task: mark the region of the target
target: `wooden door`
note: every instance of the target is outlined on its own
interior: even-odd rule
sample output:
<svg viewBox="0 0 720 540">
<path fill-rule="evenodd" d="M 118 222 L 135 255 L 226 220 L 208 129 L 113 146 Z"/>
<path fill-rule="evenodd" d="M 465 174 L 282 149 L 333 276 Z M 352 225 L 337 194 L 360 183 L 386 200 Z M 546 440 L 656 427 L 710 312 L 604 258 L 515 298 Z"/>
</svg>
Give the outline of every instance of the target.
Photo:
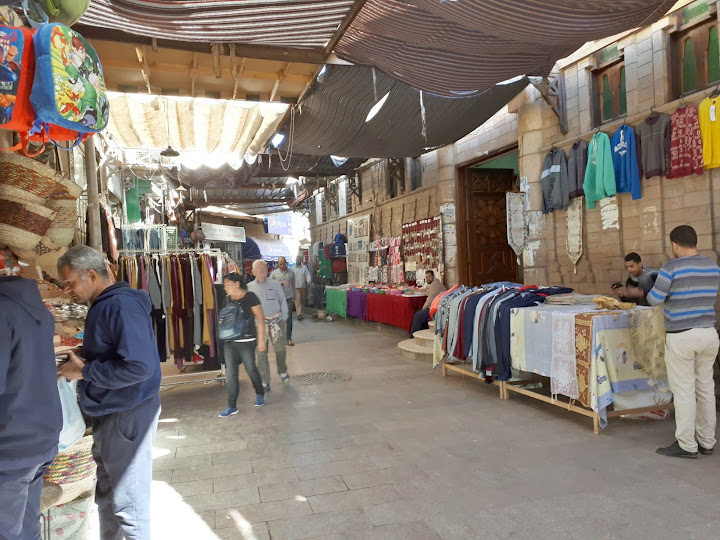
<svg viewBox="0 0 720 540">
<path fill-rule="evenodd" d="M 513 170 L 497 169 L 474 169 L 468 168 L 465 172 L 465 188 L 466 230 L 468 250 L 467 256 L 469 284 L 474 286 L 499 281 L 518 281 L 517 256 L 508 244 L 507 237 L 506 202 L 506 192 L 515 188 L 516 175 Z"/>
</svg>

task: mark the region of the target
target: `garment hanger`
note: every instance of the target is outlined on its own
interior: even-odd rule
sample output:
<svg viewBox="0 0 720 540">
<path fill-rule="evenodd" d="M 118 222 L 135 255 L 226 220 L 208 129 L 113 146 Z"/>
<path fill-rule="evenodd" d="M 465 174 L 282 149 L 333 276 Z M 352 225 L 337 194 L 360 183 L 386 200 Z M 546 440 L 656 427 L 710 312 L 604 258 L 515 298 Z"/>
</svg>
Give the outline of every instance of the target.
<svg viewBox="0 0 720 540">
<path fill-rule="evenodd" d="M 718 84 L 710 95 L 709 97 L 714 98 L 720 96 L 720 84 Z"/>
<path fill-rule="evenodd" d="M 659 114 L 656 110 L 656 105 L 653 104 L 651 108 L 650 118 L 655 118 L 660 115 Z"/>
</svg>

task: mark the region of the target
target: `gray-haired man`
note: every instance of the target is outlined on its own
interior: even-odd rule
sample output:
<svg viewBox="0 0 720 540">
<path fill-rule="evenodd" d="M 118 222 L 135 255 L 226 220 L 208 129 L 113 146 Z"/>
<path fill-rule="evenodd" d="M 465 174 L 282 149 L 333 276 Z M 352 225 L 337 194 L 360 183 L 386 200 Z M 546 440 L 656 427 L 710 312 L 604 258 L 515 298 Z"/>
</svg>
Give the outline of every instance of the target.
<svg viewBox="0 0 720 540">
<path fill-rule="evenodd" d="M 282 381 L 288 383 L 290 378 L 287 372 L 286 357 L 286 322 L 289 314 L 287 301 L 281 284 L 277 281 L 268 279 L 268 270 L 267 263 L 262 260 L 256 260 L 253 264 L 252 270 L 256 279 L 248 284 L 248 290 L 256 295 L 260 300 L 268 325 L 275 327 L 275 332 L 270 331 L 266 332 L 266 339 L 273 341 L 272 335 L 275 334 L 275 341 L 273 345 L 276 355 L 277 369 Z M 266 347 L 266 351 L 257 351 L 257 362 L 266 394 L 270 389 L 270 379 L 271 375 L 268 357 L 268 351 Z"/>
<path fill-rule="evenodd" d="M 150 539 L 150 491 L 152 479 L 152 448 L 160 411 L 159 389 L 161 377 L 159 357 L 150 315 L 152 308 L 148 293 L 130 288 L 127 283 L 113 283 L 102 255 L 87 246 L 77 246 L 72 248 L 57 261 L 58 271 L 65 287 L 76 302 L 90 305 L 86 321 L 81 357 L 70 352 L 68 362 L 60 368 L 59 375 L 71 380 L 79 380 L 80 406 L 84 413 L 92 418 L 94 444 L 92 452 L 97 465 L 96 501 L 99 509 L 101 536 L 102 540 Z"/>
</svg>

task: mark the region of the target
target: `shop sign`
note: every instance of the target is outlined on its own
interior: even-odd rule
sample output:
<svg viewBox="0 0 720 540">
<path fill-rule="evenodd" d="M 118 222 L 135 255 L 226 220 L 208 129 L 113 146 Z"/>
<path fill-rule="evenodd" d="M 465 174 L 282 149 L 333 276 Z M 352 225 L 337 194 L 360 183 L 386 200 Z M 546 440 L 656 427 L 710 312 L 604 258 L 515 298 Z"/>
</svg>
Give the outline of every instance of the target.
<svg viewBox="0 0 720 540">
<path fill-rule="evenodd" d="M 245 243 L 246 241 L 246 235 L 244 227 L 240 227 L 214 224 L 208 223 L 202 223 L 202 231 L 204 232 L 206 240 L 211 241 Z"/>
<path fill-rule="evenodd" d="M 292 236 L 293 232 L 292 214 L 273 214 L 268 216 L 268 233 L 271 234 Z"/>
</svg>

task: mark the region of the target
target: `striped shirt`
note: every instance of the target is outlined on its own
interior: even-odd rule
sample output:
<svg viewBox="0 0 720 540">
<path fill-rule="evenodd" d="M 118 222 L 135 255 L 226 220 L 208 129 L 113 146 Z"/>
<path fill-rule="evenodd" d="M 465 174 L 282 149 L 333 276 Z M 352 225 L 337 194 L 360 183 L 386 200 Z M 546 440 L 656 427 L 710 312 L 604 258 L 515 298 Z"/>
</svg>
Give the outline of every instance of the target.
<svg viewBox="0 0 720 540">
<path fill-rule="evenodd" d="M 675 332 L 698 328 L 715 328 L 716 316 L 714 307 L 720 283 L 720 269 L 715 262 L 702 255 L 678 258 L 665 264 L 659 272 L 654 287 L 647 296 L 648 303 L 655 306 L 663 305 L 664 309 L 666 331 Z"/>
</svg>

